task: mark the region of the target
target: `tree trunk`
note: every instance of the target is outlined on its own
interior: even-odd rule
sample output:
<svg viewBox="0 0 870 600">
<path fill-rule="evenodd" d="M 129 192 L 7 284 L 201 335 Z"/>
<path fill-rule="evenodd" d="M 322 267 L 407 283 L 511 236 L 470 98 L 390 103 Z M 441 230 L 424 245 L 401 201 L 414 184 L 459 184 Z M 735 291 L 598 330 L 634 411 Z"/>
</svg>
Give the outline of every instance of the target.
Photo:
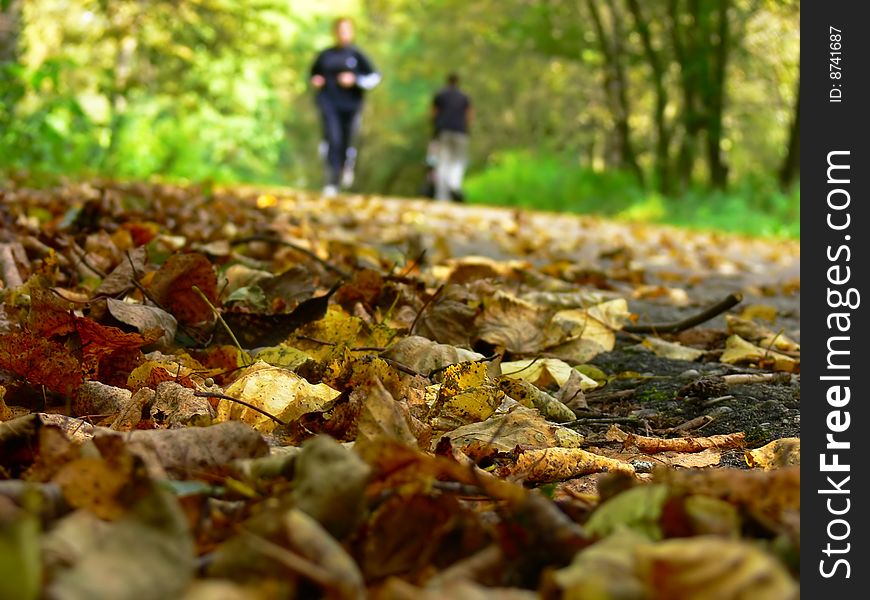
<svg viewBox="0 0 870 600">
<path fill-rule="evenodd" d="M 23 95 L 24 91 L 20 83 L 12 72 L 11 67 L 19 61 L 19 40 L 21 25 L 21 0 L 12 0 L 5 10 L 0 10 L 0 133 L 7 130 L 14 117 L 15 106 Z"/>
<path fill-rule="evenodd" d="M 613 34 L 609 37 L 606 32 L 595 0 L 587 0 L 587 4 L 599 42 L 599 46 L 606 62 L 604 69 L 605 92 L 613 119 L 616 136 L 619 166 L 631 172 L 643 183 L 643 177 L 631 139 L 631 132 L 629 124 L 630 107 L 627 91 L 627 79 L 624 72 L 621 40 L 622 32 L 618 15 L 610 1 Z"/>
<path fill-rule="evenodd" d="M 655 157 L 655 164 L 656 184 L 659 190 L 664 193 L 670 192 L 672 188 L 670 160 L 670 155 L 671 134 L 667 123 L 665 114 L 668 98 L 665 86 L 665 71 L 662 59 L 658 52 L 654 49 L 650 30 L 638 0 L 627 0 L 628 7 L 633 16 L 636 29 L 641 39 L 646 57 L 651 71 L 651 81 L 655 95 L 655 103 L 653 111 L 653 120 L 656 132 Z"/>
<path fill-rule="evenodd" d="M 680 82 L 683 101 L 681 115 L 682 126 L 680 146 L 675 167 L 676 176 L 682 189 L 688 187 L 692 180 L 699 137 L 703 127 L 698 103 L 699 67 L 697 56 L 697 43 L 694 29 L 698 20 L 693 21 L 684 33 L 681 21 L 681 10 L 679 0 L 669 0 L 668 7 L 670 32 L 675 55 L 680 68 Z"/>
<path fill-rule="evenodd" d="M 800 87 L 800 78 L 798 78 L 794 111 L 789 133 L 789 137 L 786 155 L 779 171 L 779 179 L 781 187 L 784 189 L 791 187 L 799 178 L 800 170 L 800 100 L 801 96 Z"/>
<path fill-rule="evenodd" d="M 730 35 L 728 12 L 730 0 L 718 0 L 717 30 L 714 41 L 711 31 L 706 41 L 709 46 L 709 54 L 714 60 L 713 64 L 714 68 L 710 78 L 704 87 L 706 94 L 705 110 L 707 115 L 706 123 L 707 137 L 707 158 L 711 185 L 716 188 L 723 188 L 727 185 L 728 168 L 723 158 L 721 145 L 723 133 L 723 114 L 725 102 L 725 78 L 731 40 Z"/>
</svg>

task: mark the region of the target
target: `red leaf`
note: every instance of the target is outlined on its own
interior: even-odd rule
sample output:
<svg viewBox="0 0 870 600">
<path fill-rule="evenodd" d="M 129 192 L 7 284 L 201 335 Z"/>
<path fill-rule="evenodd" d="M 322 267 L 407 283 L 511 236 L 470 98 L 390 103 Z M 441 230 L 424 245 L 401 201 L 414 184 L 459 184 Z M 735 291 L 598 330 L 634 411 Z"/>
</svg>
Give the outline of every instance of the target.
<svg viewBox="0 0 870 600">
<path fill-rule="evenodd" d="M 172 255 L 154 276 L 149 286 L 149 291 L 162 306 L 171 313 L 182 323 L 191 324 L 211 321 L 213 317 L 211 309 L 193 289 L 194 286 L 198 287 L 213 305 L 218 305 L 217 278 L 211 263 L 204 255 L 196 253 Z"/>
</svg>

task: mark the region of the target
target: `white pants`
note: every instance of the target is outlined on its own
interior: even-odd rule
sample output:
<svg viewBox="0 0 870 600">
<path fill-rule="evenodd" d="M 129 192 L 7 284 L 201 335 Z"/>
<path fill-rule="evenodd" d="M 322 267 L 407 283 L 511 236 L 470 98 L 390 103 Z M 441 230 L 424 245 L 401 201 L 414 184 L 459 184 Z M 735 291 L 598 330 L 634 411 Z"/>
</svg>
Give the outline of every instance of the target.
<svg viewBox="0 0 870 600">
<path fill-rule="evenodd" d="M 462 182 L 467 163 L 468 135 L 464 133 L 449 131 L 442 131 L 438 137 L 438 145 L 435 184 L 435 199 L 440 200 L 446 200 L 451 198 L 451 192 L 457 192 L 461 190 Z"/>
</svg>

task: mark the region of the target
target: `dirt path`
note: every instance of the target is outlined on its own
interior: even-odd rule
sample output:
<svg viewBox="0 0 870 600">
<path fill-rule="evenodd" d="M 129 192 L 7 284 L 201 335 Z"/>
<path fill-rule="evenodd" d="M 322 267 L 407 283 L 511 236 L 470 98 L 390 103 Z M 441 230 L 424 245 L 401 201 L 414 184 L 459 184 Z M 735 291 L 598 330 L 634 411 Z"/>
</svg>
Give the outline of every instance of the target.
<svg viewBox="0 0 870 600">
<path fill-rule="evenodd" d="M 424 250 L 431 265 L 472 254 L 500 261 L 525 261 L 546 272 L 547 265 L 569 266 L 579 284 L 594 284 L 628 298 L 630 310 L 643 322 L 669 322 L 679 320 L 735 291 L 743 294 L 745 300 L 733 312 L 757 303 L 776 308 L 776 321 L 769 326 L 799 341 L 800 335 L 800 247 L 797 241 L 762 240 L 716 233 L 692 232 L 670 227 L 615 222 L 592 217 L 353 195 L 327 200 L 311 195 L 295 194 L 278 201 L 289 221 L 326 230 L 332 238 L 362 239 L 382 250 L 413 258 Z M 692 403 L 673 399 L 678 389 L 701 374 L 719 375 L 752 371 L 715 362 L 695 363 L 660 358 L 639 347 L 637 336 L 620 335 L 615 351 L 598 356 L 593 362 L 609 374 L 632 372 L 643 376 L 616 380 L 608 385 L 613 389 L 635 389 L 634 394 L 616 403 L 595 407 L 617 416 L 639 417 L 646 426 L 661 430 L 701 417 L 712 417 L 699 433 L 704 435 L 745 431 L 750 445 L 757 446 L 780 437 L 800 435 L 799 376 L 793 375 L 786 385 L 755 384 L 732 386 L 725 398 Z M 700 326 L 705 329 L 725 330 L 723 315 Z M 741 455 L 735 453 L 734 464 L 742 463 Z"/>
</svg>

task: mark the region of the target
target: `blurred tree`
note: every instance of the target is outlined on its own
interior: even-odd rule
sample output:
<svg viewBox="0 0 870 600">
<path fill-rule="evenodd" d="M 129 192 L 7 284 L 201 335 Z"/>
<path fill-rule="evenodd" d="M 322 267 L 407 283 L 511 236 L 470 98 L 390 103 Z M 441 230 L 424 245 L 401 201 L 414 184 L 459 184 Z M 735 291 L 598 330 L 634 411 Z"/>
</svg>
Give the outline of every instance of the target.
<svg viewBox="0 0 870 600">
<path fill-rule="evenodd" d="M 694 186 L 723 186 L 753 177 L 791 181 L 798 177 L 798 89 L 799 5 L 796 0 L 339 0 L 326 3 L 290 3 L 277 0 L 28 0 L 0 0 L 9 6 L 0 15 L 0 77 L 4 77 L 0 94 L 0 166 L 133 177 L 155 174 L 177 178 L 263 181 L 313 187 L 319 181 L 318 126 L 306 74 L 315 53 L 330 42 L 330 20 L 344 13 L 356 19 L 359 41 L 384 74 L 384 83 L 367 98 L 357 185 L 361 190 L 401 194 L 416 194 L 423 177 L 431 98 L 449 71 L 458 71 L 476 106 L 470 178 L 485 170 L 504 170 L 506 177 L 526 177 L 510 170 L 526 162 L 538 165 L 538 176 L 568 196 L 570 170 L 623 171 L 669 195 Z"/>
</svg>

